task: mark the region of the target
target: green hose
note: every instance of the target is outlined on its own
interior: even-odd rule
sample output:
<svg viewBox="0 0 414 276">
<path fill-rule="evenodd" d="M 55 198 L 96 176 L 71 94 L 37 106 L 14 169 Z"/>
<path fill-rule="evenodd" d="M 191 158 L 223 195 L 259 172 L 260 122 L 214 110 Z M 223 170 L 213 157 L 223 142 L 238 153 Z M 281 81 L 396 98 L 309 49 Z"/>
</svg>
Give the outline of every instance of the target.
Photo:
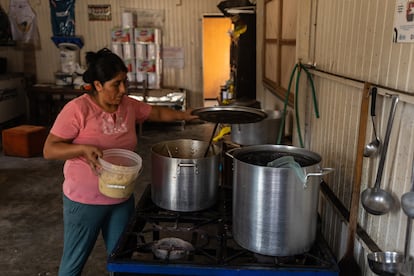
<svg viewBox="0 0 414 276">
<path fill-rule="evenodd" d="M 284 128 L 285 124 L 286 114 L 288 102 L 292 81 L 296 70 L 298 66 L 296 63 L 292 71 L 289 82 L 287 91 L 285 96 L 283 113 L 282 114 L 282 118 L 279 132 L 277 141 L 277 145 L 281 143 L 282 134 L 284 133 Z"/>
<path fill-rule="evenodd" d="M 309 81 L 310 81 L 312 92 L 314 108 L 316 118 L 319 118 L 319 111 L 317 102 L 315 89 L 313 79 L 311 74 L 306 67 L 302 64 L 301 63 L 301 68 L 303 68 L 307 75 Z"/>
<path fill-rule="evenodd" d="M 295 97 L 295 111 L 296 123 L 299 141 L 301 147 L 304 148 L 304 146 L 301 132 L 300 125 L 299 113 L 298 104 L 298 100 L 299 84 L 301 71 L 302 67 L 300 65 L 296 78 Z"/>
<path fill-rule="evenodd" d="M 300 127 L 300 123 L 298 107 L 298 99 L 299 85 L 301 70 L 302 69 L 304 70 L 311 85 L 312 95 L 315 114 L 316 118 L 319 118 L 319 111 L 316 96 L 315 88 L 313 80 L 312 75 L 302 63 L 297 63 L 294 67 L 291 74 L 288 87 L 285 98 L 284 102 L 284 106 L 280 128 L 277 141 L 277 145 L 281 143 L 282 133 L 283 135 L 284 130 L 286 115 L 287 108 L 290 91 L 294 75 L 297 69 L 299 68 L 296 78 L 295 97 L 295 110 L 296 124 L 300 145 L 303 149 L 304 145 Z"/>
</svg>

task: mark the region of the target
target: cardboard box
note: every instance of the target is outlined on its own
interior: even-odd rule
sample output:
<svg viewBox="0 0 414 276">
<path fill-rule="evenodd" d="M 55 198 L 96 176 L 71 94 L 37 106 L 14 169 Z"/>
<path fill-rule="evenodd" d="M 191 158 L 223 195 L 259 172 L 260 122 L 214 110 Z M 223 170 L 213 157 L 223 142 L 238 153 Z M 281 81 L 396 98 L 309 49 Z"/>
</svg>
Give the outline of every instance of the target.
<svg viewBox="0 0 414 276">
<path fill-rule="evenodd" d="M 44 143 L 48 134 L 47 128 L 42 126 L 26 125 L 22 125 L 4 130 L 2 132 L 2 142 L 4 154 L 9 156 L 28 157 L 38 156 L 43 154 L 43 149 Z"/>
<path fill-rule="evenodd" d="M 111 31 L 111 40 L 112 42 L 121 43 L 130 43 L 134 42 L 134 29 L 132 28 L 126 28 L 118 27 L 114 27 Z"/>
<path fill-rule="evenodd" d="M 146 43 L 154 43 L 155 41 L 155 29 L 153 28 L 136 28 L 135 27 L 134 32 L 135 43 L 141 43 L 139 42 Z"/>
</svg>

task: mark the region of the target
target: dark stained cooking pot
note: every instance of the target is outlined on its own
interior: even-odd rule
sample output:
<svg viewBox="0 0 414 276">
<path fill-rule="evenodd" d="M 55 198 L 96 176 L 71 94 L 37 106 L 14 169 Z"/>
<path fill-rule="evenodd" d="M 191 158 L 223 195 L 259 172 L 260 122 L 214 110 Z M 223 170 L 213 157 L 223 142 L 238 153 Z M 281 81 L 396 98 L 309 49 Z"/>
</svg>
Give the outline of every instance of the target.
<svg viewBox="0 0 414 276">
<path fill-rule="evenodd" d="M 152 175 L 151 194 L 153 202 L 160 207 L 169 210 L 186 212 L 203 210 L 208 208 L 215 204 L 217 196 L 221 150 L 219 146 L 215 145 L 211 145 L 206 156 L 204 156 L 210 143 L 202 141 L 187 139 L 179 139 L 158 143 L 152 147 Z"/>
<path fill-rule="evenodd" d="M 320 169 L 321 157 L 317 154 L 302 148 L 278 145 L 256 145 L 231 150 L 225 154 L 233 156 L 233 235 L 236 242 L 243 247 L 249 250 L 260 254 L 274 256 L 290 256 L 307 252 L 313 244 L 316 236 L 318 195 L 321 176 L 330 172 L 330 168 Z M 297 169 L 289 167 L 273 167 L 268 164 L 281 157 L 289 157 L 293 157 L 294 163 L 298 164 Z M 298 176 L 298 171 L 303 175 L 304 179 Z"/>
</svg>

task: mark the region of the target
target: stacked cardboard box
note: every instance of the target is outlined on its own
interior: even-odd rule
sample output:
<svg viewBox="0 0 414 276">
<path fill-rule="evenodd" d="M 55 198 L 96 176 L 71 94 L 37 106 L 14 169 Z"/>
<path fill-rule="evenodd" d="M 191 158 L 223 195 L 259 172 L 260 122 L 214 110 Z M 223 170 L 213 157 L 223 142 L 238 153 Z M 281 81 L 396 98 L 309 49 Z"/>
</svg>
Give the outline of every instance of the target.
<svg viewBox="0 0 414 276">
<path fill-rule="evenodd" d="M 122 58 L 128 68 L 128 79 L 132 82 L 141 82 L 146 81 L 148 88 L 156 89 L 161 88 L 162 72 L 161 45 L 161 30 L 158 28 L 135 26 L 136 20 L 127 21 L 126 24 L 123 19 L 123 26 L 113 28 L 111 32 L 111 43 L 112 51 Z M 129 18 L 129 16 L 124 14 L 122 18 Z"/>
</svg>

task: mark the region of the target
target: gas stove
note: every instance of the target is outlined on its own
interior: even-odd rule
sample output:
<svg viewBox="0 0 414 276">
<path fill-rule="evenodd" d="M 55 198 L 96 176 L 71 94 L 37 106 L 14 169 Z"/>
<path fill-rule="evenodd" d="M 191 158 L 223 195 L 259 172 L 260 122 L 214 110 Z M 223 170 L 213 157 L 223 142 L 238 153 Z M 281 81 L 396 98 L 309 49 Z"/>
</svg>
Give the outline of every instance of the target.
<svg viewBox="0 0 414 276">
<path fill-rule="evenodd" d="M 232 206 L 232 192 L 231 188 L 220 186 L 217 203 L 212 207 L 206 210 L 195 212 L 178 212 L 166 210 L 158 207 L 151 201 L 151 188 L 149 184 L 145 190 L 137 205 L 135 213 L 114 250 L 108 258 L 107 268 L 111 276 L 120 275 L 231 275 L 321 275 L 329 276 L 338 275 L 339 270 L 335 258 L 319 233 L 313 246 L 307 253 L 286 257 L 265 256 L 247 250 L 238 245 L 232 238 L 231 210 Z"/>
</svg>

